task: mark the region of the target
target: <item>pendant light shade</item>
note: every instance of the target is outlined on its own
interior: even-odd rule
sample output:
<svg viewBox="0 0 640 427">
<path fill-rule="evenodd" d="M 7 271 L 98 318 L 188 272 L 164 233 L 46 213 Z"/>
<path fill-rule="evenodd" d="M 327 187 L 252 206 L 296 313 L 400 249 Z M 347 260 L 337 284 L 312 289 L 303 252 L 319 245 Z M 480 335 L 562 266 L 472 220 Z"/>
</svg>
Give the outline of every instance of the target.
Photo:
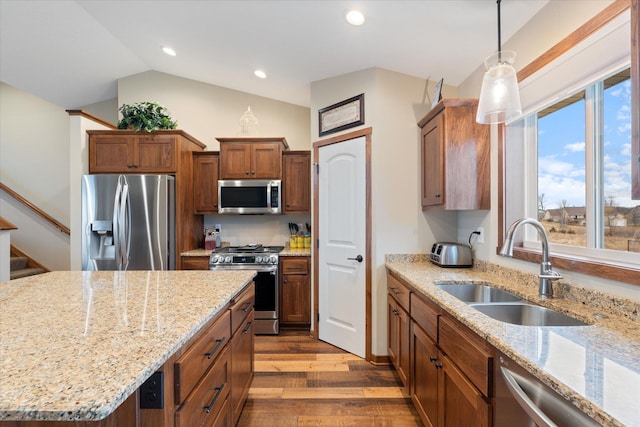
<svg viewBox="0 0 640 427">
<path fill-rule="evenodd" d="M 501 23 L 500 6 L 501 0 L 497 0 L 498 46 L 498 52 L 486 58 L 484 62 L 486 70 L 482 84 L 476 118 L 476 122 L 485 124 L 494 123 L 500 123 L 518 118 L 522 113 L 516 72 L 513 66 L 515 58 L 515 52 L 501 50 Z"/>
<path fill-rule="evenodd" d="M 480 95 L 476 119 L 477 123 L 500 123 L 518 118 L 522 113 L 516 71 L 512 64 L 515 58 L 515 52 L 509 51 L 502 51 L 485 58 L 485 64 L 486 70 L 483 80 Z"/>
</svg>

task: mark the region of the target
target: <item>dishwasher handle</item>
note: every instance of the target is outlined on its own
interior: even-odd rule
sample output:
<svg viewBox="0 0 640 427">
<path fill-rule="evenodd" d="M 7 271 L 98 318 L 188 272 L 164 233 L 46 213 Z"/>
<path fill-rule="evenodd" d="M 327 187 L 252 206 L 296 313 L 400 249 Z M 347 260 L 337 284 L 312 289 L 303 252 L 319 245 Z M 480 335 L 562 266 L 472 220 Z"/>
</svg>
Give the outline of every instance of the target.
<svg viewBox="0 0 640 427">
<path fill-rule="evenodd" d="M 509 390 L 523 410 L 524 410 L 539 427 L 557 427 L 557 424 L 552 421 L 528 396 L 520 386 L 514 377 L 511 371 L 504 366 L 500 366 L 501 373 Z"/>
</svg>

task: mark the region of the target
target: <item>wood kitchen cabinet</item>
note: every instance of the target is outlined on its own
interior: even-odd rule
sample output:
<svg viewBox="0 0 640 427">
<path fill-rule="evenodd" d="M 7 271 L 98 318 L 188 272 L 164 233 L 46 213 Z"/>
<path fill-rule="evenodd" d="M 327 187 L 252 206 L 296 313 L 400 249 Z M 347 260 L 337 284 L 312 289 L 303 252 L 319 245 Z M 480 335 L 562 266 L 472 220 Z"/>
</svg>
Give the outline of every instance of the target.
<svg viewBox="0 0 640 427">
<path fill-rule="evenodd" d="M 232 425 L 236 425 L 246 401 L 253 376 L 254 370 L 254 331 L 253 324 L 254 318 L 255 288 L 251 286 L 232 301 L 231 314 L 231 345 L 232 360 L 230 376 L 231 382 L 230 416 Z"/>
<path fill-rule="evenodd" d="M 421 204 L 424 210 L 430 209 L 449 210 L 490 210 L 490 129 L 488 125 L 476 123 L 475 118 L 478 101 L 474 99 L 443 99 L 417 124 L 421 129 Z"/>
<path fill-rule="evenodd" d="M 311 208 L 311 178 L 310 174 L 311 160 L 311 155 L 309 151 L 291 151 L 283 153 L 283 209 L 285 214 L 305 213 L 309 213 Z"/>
<path fill-rule="evenodd" d="M 209 264 L 210 256 L 181 256 L 181 265 L 180 269 L 185 270 L 209 270 Z"/>
<path fill-rule="evenodd" d="M 282 179 L 282 152 L 289 148 L 285 138 L 237 137 L 239 138 L 216 138 L 220 143 L 220 179 Z"/>
<path fill-rule="evenodd" d="M 412 287 L 388 272 L 387 277 L 388 288 L 400 289 L 399 301 L 403 299 L 404 288 L 407 292 L 410 304 L 407 314 L 410 323 L 409 332 L 409 355 L 408 360 L 411 398 L 419 415 L 426 426 L 455 426 L 470 425 L 488 427 L 492 426 L 492 379 L 493 347 L 458 321 L 442 311 L 431 301 L 415 292 Z M 390 313 L 390 332 L 400 335 L 401 327 L 392 325 L 396 314 Z M 388 297 L 395 304 L 394 309 L 402 308 L 397 299 L 393 298 L 394 292 L 390 291 Z M 390 347 L 399 346 L 390 339 Z"/>
<path fill-rule="evenodd" d="M 193 172 L 193 161 L 192 152 L 202 152 L 207 146 L 182 130 L 162 130 L 151 132 L 140 132 L 125 130 L 88 130 L 89 140 L 89 174 L 109 173 L 114 174 L 143 173 L 148 174 L 166 174 L 175 176 L 175 184 L 176 268 L 180 268 L 180 253 L 200 247 L 202 243 L 203 223 L 203 216 L 194 214 L 194 206 L 192 186 Z"/>
<path fill-rule="evenodd" d="M 195 214 L 216 214 L 218 211 L 218 186 L 219 164 L 219 152 L 193 152 L 193 187 L 193 210 Z"/>
<path fill-rule="evenodd" d="M 388 312 L 388 355 L 400 378 L 404 387 L 405 394 L 409 396 L 410 374 L 410 318 L 408 313 L 409 309 L 410 293 L 409 289 L 392 276 L 388 276 L 387 288 L 388 290 L 387 302 Z"/>
<path fill-rule="evenodd" d="M 280 327 L 300 327 L 309 328 L 311 320 L 311 291 L 309 273 L 309 257 L 302 256 L 296 257 L 282 256 L 280 259 Z"/>
</svg>

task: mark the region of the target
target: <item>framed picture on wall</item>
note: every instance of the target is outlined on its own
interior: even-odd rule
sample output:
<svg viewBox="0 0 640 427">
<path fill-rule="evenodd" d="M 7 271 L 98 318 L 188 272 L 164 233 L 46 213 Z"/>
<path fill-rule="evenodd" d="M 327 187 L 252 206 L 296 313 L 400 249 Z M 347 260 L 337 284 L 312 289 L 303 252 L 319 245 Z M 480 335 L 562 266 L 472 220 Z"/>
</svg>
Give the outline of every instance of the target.
<svg viewBox="0 0 640 427">
<path fill-rule="evenodd" d="M 364 94 L 361 94 L 319 110 L 319 136 L 323 136 L 332 133 L 364 124 Z"/>
</svg>

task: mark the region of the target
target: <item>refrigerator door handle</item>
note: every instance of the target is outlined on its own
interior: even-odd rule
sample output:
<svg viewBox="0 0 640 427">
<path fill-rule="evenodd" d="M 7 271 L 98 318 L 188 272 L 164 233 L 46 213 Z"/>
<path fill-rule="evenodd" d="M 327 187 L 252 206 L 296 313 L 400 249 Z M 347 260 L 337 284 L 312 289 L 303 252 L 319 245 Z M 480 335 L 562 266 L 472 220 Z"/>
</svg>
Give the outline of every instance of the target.
<svg viewBox="0 0 640 427">
<path fill-rule="evenodd" d="M 125 177 L 121 176 L 124 182 L 120 199 L 120 213 L 118 221 L 119 223 L 120 234 L 119 238 L 121 247 L 121 255 L 122 259 L 121 264 L 121 270 L 126 272 L 129 262 L 130 239 L 131 235 L 130 228 L 131 216 L 129 194 L 129 187 Z"/>
<path fill-rule="evenodd" d="M 113 208 L 113 227 L 112 234 L 114 241 L 114 252 L 116 267 L 117 270 L 121 270 L 121 262 L 122 260 L 120 246 L 120 227 L 119 218 L 120 204 L 122 189 L 122 185 L 119 177 L 115 193 Z"/>
</svg>

